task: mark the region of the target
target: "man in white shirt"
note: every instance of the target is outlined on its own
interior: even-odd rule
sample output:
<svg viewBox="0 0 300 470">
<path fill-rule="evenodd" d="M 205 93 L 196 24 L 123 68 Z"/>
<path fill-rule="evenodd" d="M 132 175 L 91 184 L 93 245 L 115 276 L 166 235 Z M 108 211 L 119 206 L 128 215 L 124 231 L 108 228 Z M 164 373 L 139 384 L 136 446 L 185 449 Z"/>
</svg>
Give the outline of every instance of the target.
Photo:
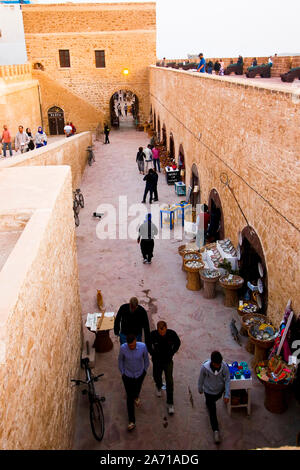
<svg viewBox="0 0 300 470">
<path fill-rule="evenodd" d="M 66 137 L 70 137 L 72 134 L 72 128 L 69 122 L 67 122 L 66 127 L 65 125 L 64 130 Z"/>
<path fill-rule="evenodd" d="M 144 148 L 144 153 L 146 157 L 145 162 L 145 174 L 149 173 L 148 172 L 149 166 L 151 165 L 152 161 L 152 154 L 151 145 L 149 144 L 145 150 Z"/>
<path fill-rule="evenodd" d="M 15 137 L 15 150 L 17 153 L 20 148 L 21 153 L 27 152 L 26 151 L 26 149 L 29 142 L 29 138 L 27 134 L 24 132 L 23 128 L 24 127 L 20 125 L 18 129 L 19 129 Z"/>
</svg>

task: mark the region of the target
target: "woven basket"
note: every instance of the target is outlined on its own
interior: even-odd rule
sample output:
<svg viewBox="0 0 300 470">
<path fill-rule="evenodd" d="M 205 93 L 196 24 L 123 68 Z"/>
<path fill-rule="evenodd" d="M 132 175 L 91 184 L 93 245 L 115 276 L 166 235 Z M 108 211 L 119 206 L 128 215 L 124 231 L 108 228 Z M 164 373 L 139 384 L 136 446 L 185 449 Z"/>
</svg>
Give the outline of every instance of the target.
<svg viewBox="0 0 300 470">
<path fill-rule="evenodd" d="M 180 256 L 184 256 L 182 255 L 184 254 L 186 245 L 182 245 L 178 247 L 178 252 Z"/>
<path fill-rule="evenodd" d="M 249 327 L 248 332 L 249 337 L 253 343 L 259 345 L 261 348 L 266 349 L 270 349 L 272 346 L 275 340 L 276 339 L 266 340 L 259 340 L 252 336 L 250 332 L 250 328 Z"/>
<path fill-rule="evenodd" d="M 200 262 L 201 266 L 199 267 L 190 267 L 186 266 L 186 263 L 190 261 L 191 260 L 188 260 L 184 262 L 184 270 L 190 272 L 197 272 L 201 271 L 205 267 L 204 263 Z"/>
<path fill-rule="evenodd" d="M 266 323 L 271 324 L 270 320 L 264 315 L 260 314 L 257 314 L 251 313 L 249 314 L 244 314 L 241 318 L 241 326 L 246 329 L 248 330 L 253 324 L 252 322 L 252 325 L 247 325 L 244 321 L 253 317 L 258 317 Z"/>
</svg>

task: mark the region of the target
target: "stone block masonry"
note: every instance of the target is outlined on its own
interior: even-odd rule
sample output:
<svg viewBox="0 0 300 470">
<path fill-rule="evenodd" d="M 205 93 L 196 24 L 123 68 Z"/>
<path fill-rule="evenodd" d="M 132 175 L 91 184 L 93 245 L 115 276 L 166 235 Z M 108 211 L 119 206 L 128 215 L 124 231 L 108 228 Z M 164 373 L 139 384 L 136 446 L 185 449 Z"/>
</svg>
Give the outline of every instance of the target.
<svg viewBox="0 0 300 470">
<path fill-rule="evenodd" d="M 1 348 L 0 381 L 0 449 L 70 449 L 72 444 L 77 392 L 71 386 L 70 379 L 78 376 L 81 350 L 81 311 L 79 291 L 75 233 L 71 197 L 71 172 L 69 167 L 52 167 L 10 168 L 0 171 L 0 231 L 9 235 L 8 221 L 21 218 L 24 223 L 27 211 L 27 222 L 20 227 L 21 234 L 13 247 L 0 273 L 0 334 Z M 5 215 L 3 225 L 1 215 Z"/>
<path fill-rule="evenodd" d="M 156 63 L 156 12 L 155 3 L 125 4 L 107 4 L 29 5 L 24 6 L 23 11 L 25 37 L 28 56 L 32 63 L 41 63 L 45 70 L 38 75 L 45 74 L 47 83 L 50 79 L 74 96 L 81 99 L 82 110 L 85 102 L 95 113 L 89 121 L 86 117 L 80 120 L 79 112 L 73 106 L 72 122 L 80 122 L 79 130 L 94 129 L 97 125 L 110 117 L 109 101 L 114 92 L 121 89 L 130 90 L 139 97 L 141 123 L 148 120 L 150 107 L 148 66 Z M 50 91 L 42 86 L 43 116 L 50 107 L 56 105 L 64 109 L 66 104 L 69 108 L 69 97 Z M 70 67 L 60 67 L 59 54 L 60 49 L 69 50 L 70 56 Z M 105 50 L 105 67 L 96 69 L 95 50 Z M 122 72 L 126 67 L 130 73 L 125 77 Z M 103 117 L 96 116 L 95 109 L 103 113 Z"/>
<path fill-rule="evenodd" d="M 238 243 L 238 231 L 242 231 L 246 223 L 231 193 L 220 181 L 221 173 L 226 172 L 236 197 L 246 216 L 250 226 L 255 230 L 262 244 L 268 271 L 268 316 L 279 326 L 288 298 L 292 299 L 295 312 L 300 311 L 300 276 L 299 267 L 300 263 L 299 172 L 299 157 L 300 151 L 298 134 L 300 123 L 300 100 L 293 87 L 287 88 L 271 85 L 255 84 L 233 77 L 229 80 L 223 77 L 195 74 L 170 69 L 150 67 L 150 88 L 152 111 L 156 118 L 156 123 L 166 127 L 168 148 L 172 131 L 175 147 L 175 155 L 177 160 L 180 143 L 183 147 L 187 174 L 186 183 L 190 183 L 192 165 L 198 168 L 201 203 L 207 203 L 212 189 L 216 189 L 221 200 L 225 224 L 225 236 L 230 237 L 234 244 Z"/>
</svg>

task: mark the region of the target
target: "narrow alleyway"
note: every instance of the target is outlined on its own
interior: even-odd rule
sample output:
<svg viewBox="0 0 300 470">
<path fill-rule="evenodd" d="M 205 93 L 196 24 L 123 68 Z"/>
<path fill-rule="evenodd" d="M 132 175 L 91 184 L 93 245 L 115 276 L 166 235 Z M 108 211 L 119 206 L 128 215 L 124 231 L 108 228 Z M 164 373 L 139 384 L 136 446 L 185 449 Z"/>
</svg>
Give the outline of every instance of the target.
<svg viewBox="0 0 300 470">
<path fill-rule="evenodd" d="M 107 310 L 116 312 L 121 304 L 128 302 L 130 297 L 136 296 L 148 312 L 151 328 L 155 327 L 158 320 L 166 320 L 169 328 L 174 329 L 181 338 L 182 344 L 174 359 L 175 413 L 172 417 L 167 414 L 165 396 L 156 398 L 151 364 L 141 392 L 142 407 L 136 410 L 136 429 L 130 434 L 127 430 L 127 418 L 125 394 L 117 363 L 119 343 L 111 330 L 110 335 L 115 347 L 109 352 L 96 355 L 96 372 L 106 374 L 95 386 L 106 399 L 104 404 L 105 434 L 102 442 L 97 442 L 90 431 L 87 397 L 79 394 L 77 420 L 74 449 L 121 450 L 142 449 L 146 450 L 215 449 L 203 396 L 198 393 L 197 384 L 201 362 L 210 357 L 211 350 L 219 349 L 226 361 L 243 360 L 251 363 L 252 356 L 244 348 L 247 339 L 242 338 L 243 348 L 232 339 L 229 326 L 232 317 L 237 318 L 237 311 L 223 306 L 223 295 L 220 288 L 216 300 L 204 300 L 201 291 L 193 292 L 186 289 L 186 275 L 181 269 L 181 258 L 178 254 L 178 247 L 184 242 L 177 240 L 159 240 L 155 242 L 154 257 L 151 265 L 143 265 L 139 246 L 135 239 L 99 240 L 96 235 L 96 226 L 105 223 L 91 216 L 102 203 L 113 204 L 117 209 L 119 196 L 128 196 L 128 205 L 141 202 L 144 188 L 142 177 L 138 172 L 135 160 L 138 147 L 148 145 L 149 137 L 144 133 L 123 126 L 119 131 L 111 131 L 109 146 L 97 141 L 95 145 L 96 162 L 85 170 L 81 186 L 85 199 L 85 208 L 80 211 L 80 226 L 76 229 L 77 233 L 80 291 L 84 323 L 87 312 L 97 312 L 96 295 L 97 289 L 101 289 Z M 287 412 L 282 415 L 271 414 L 264 407 L 264 390 L 262 385 L 254 379 L 251 416 L 247 418 L 245 409 L 234 410 L 230 418 L 222 401 L 217 404 L 222 442 L 219 449 L 245 449 L 261 447 L 278 447 L 284 445 L 295 445 L 296 434 L 299 430 L 294 416 L 299 413 L 299 407 L 293 399 Z M 158 191 L 160 204 L 181 201 L 174 193 L 174 186 L 166 185 L 165 176 L 160 173 Z"/>
</svg>

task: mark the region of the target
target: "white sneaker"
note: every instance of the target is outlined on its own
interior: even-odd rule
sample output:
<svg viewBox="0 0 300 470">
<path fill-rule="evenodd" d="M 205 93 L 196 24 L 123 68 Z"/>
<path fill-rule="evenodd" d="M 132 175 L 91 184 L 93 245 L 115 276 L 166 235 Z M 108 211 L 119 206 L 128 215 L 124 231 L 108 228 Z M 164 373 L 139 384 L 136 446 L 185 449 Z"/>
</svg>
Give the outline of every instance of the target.
<svg viewBox="0 0 300 470">
<path fill-rule="evenodd" d="M 160 398 L 162 396 L 161 389 L 157 389 L 156 387 L 156 396 Z"/>
<path fill-rule="evenodd" d="M 214 441 L 217 445 L 218 444 L 221 442 L 220 438 L 219 431 L 214 431 Z"/>
<path fill-rule="evenodd" d="M 143 263 L 146 264 L 144 263 L 148 263 L 147 259 L 143 259 Z"/>
<path fill-rule="evenodd" d="M 168 412 L 170 415 L 174 414 L 174 405 L 168 405 Z"/>
</svg>

